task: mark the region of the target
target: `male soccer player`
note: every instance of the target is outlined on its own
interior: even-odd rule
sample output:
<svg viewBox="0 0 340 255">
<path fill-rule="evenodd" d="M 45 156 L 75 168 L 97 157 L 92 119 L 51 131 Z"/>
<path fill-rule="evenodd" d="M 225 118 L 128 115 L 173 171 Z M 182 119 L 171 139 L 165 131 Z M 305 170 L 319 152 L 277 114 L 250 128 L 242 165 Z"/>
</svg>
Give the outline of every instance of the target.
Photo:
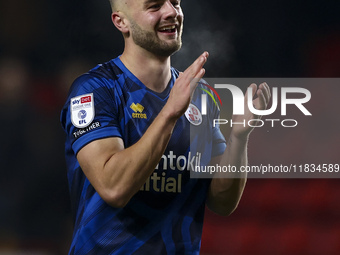
<svg viewBox="0 0 340 255">
<path fill-rule="evenodd" d="M 183 20 L 183 15 L 179 0 L 111 0 L 113 23 L 124 37 L 125 47 L 122 55 L 91 70 L 77 79 L 72 86 L 61 116 L 62 125 L 67 134 L 66 145 L 66 155 L 70 193 L 74 211 L 74 234 L 69 254 L 199 254 L 205 204 L 212 210 L 219 214 L 228 215 L 234 210 L 238 203 L 245 185 L 246 177 L 223 179 L 198 179 L 190 178 L 190 173 L 196 164 L 230 164 L 238 166 L 247 164 L 246 147 L 251 128 L 240 126 L 233 128 L 227 147 L 225 140 L 218 127 L 213 127 L 211 123 L 219 114 L 217 108 L 208 102 L 208 112 L 205 117 L 200 114 L 200 92 L 194 91 L 198 80 L 202 78 L 205 72 L 203 67 L 209 55 L 205 52 L 187 69 L 182 74 L 170 66 L 170 56 L 180 49 Z M 258 109 L 265 109 L 270 96 L 268 85 L 260 84 L 254 104 Z M 246 118 L 256 118 L 251 113 L 247 112 Z M 194 137 L 190 137 L 190 128 L 195 130 Z"/>
</svg>

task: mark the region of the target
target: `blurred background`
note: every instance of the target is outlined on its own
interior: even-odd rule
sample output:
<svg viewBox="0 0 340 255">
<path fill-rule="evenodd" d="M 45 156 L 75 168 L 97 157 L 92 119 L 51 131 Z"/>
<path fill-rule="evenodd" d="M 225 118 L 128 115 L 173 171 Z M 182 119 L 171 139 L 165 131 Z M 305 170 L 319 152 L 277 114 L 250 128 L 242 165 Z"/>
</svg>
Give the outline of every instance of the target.
<svg viewBox="0 0 340 255">
<path fill-rule="evenodd" d="M 69 87 L 76 77 L 99 63 L 107 61 L 121 54 L 123 47 L 123 40 L 110 21 L 110 8 L 108 0 L 10 1 L 0 0 L 0 165 L 1 169 L 0 188 L 0 254 L 67 254 L 72 234 L 72 224 L 64 158 L 64 134 L 59 123 L 59 115 Z M 323 1 L 262 0 L 246 1 L 196 1 L 182 1 L 185 18 L 183 49 L 173 57 L 173 67 L 183 70 L 205 49 L 211 53 L 206 68 L 208 77 L 340 77 L 340 2 L 335 0 Z M 338 179 L 250 179 L 239 207 L 231 217 L 219 217 L 208 211 L 204 227 L 201 254 L 340 254 L 340 183 Z M 254 132 L 249 148 L 249 157 L 252 164 L 260 164 L 264 161 L 278 164 L 305 163 L 312 159 L 320 163 L 339 163 L 339 99 L 340 86 L 324 87 L 312 87 L 312 100 L 309 105 L 315 115 L 307 127 L 269 137 L 262 129 Z M 315 151 L 313 147 L 323 149 Z"/>
</svg>

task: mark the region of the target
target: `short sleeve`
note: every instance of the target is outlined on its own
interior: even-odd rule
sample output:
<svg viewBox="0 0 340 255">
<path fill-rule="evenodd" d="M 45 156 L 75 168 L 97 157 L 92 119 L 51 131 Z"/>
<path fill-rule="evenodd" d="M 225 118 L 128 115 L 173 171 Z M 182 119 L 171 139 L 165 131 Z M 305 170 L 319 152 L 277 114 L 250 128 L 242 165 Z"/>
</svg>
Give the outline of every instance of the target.
<svg viewBox="0 0 340 255">
<path fill-rule="evenodd" d="M 119 103 L 119 98 L 115 90 L 114 81 L 101 78 L 94 77 L 88 74 L 85 74 L 76 79 L 71 87 L 69 95 L 61 114 L 61 122 L 74 153 L 77 154 L 82 147 L 95 140 L 111 137 L 122 137 L 121 129 L 119 125 L 118 107 Z"/>
</svg>

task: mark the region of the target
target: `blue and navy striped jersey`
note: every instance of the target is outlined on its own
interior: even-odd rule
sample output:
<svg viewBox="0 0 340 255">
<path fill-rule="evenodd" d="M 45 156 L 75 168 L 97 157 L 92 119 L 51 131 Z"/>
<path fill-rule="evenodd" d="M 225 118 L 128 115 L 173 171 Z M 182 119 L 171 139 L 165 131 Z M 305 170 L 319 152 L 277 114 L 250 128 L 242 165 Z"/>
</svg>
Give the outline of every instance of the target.
<svg viewBox="0 0 340 255">
<path fill-rule="evenodd" d="M 67 136 L 65 148 L 69 186 L 74 215 L 74 229 L 73 238 L 69 254 L 199 254 L 206 197 L 210 183 L 210 179 L 198 179 L 190 178 L 190 172 L 196 164 L 208 164 L 212 157 L 222 154 L 225 149 L 225 141 L 217 126 L 212 128 L 212 119 L 218 117 L 218 109 L 212 104 L 208 104 L 208 114 L 202 117 L 202 125 L 192 125 L 186 116 L 182 116 L 177 122 L 167 148 L 158 165 L 150 177 L 124 208 L 113 208 L 103 201 L 84 174 L 77 161 L 76 155 L 82 147 L 95 140 L 110 137 L 121 137 L 126 148 L 138 141 L 166 103 L 171 89 L 179 73 L 171 67 L 172 77 L 166 90 L 160 94 L 149 89 L 136 78 L 124 65 L 118 57 L 104 64 L 98 66 L 76 79 L 72 86 L 66 103 L 61 114 L 61 122 Z M 200 110 L 202 90 L 196 90 L 192 102 Z"/>
</svg>

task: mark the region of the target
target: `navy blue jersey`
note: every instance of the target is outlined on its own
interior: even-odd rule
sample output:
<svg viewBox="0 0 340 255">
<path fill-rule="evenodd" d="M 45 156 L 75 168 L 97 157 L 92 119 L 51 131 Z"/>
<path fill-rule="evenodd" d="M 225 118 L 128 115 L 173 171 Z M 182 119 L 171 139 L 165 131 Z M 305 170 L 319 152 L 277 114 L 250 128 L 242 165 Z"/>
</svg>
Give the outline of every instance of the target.
<svg viewBox="0 0 340 255">
<path fill-rule="evenodd" d="M 93 69 L 80 77 L 73 83 L 66 103 L 62 111 L 61 118 L 62 125 L 67 135 L 66 142 L 66 157 L 69 186 L 74 215 L 74 234 L 69 254 L 199 254 L 206 197 L 211 180 L 190 178 L 190 172 L 197 165 L 208 164 L 212 157 L 219 155 L 225 150 L 225 141 L 218 128 L 212 128 L 212 119 L 218 117 L 218 109 L 208 101 L 208 114 L 197 117 L 201 107 L 200 103 L 202 90 L 196 90 L 189 110 L 177 122 L 165 152 L 153 173 L 150 177 L 124 208 L 113 208 L 103 201 L 84 174 L 75 156 L 82 147 L 95 140 L 110 137 L 120 137 L 124 141 L 125 149 L 139 140 L 166 103 L 171 89 L 178 75 L 178 71 L 171 68 L 172 78 L 164 92 L 157 93 L 149 89 L 124 66 L 120 59 L 116 58 Z"/>
</svg>

